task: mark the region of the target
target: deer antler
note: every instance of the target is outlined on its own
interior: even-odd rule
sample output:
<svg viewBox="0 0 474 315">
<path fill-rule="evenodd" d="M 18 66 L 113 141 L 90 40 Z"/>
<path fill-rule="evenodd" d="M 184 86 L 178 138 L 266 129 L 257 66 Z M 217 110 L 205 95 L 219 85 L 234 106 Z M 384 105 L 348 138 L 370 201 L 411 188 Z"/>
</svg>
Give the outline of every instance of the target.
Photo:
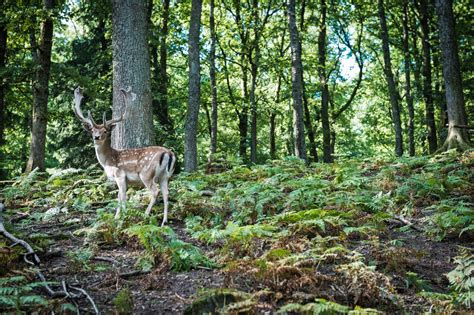
<svg viewBox="0 0 474 315">
<path fill-rule="evenodd" d="M 73 110 L 76 115 L 81 122 L 83 123 L 85 128 L 89 129 L 96 125 L 92 118 L 90 111 L 88 113 L 88 117 L 86 118 L 82 112 L 81 108 L 80 108 L 82 100 L 83 100 L 83 96 L 81 87 L 78 86 L 74 91 L 74 105 Z"/>
<path fill-rule="evenodd" d="M 125 105 L 124 109 L 121 114 L 121 117 L 117 119 L 113 119 L 108 121 L 106 121 L 106 117 L 105 112 L 103 116 L 104 125 L 106 128 L 110 127 L 115 124 L 124 120 L 126 111 L 130 101 L 134 101 L 136 98 L 136 94 L 132 92 L 131 91 L 131 87 L 129 86 L 126 90 L 122 88 L 120 90 L 123 96 Z"/>
</svg>

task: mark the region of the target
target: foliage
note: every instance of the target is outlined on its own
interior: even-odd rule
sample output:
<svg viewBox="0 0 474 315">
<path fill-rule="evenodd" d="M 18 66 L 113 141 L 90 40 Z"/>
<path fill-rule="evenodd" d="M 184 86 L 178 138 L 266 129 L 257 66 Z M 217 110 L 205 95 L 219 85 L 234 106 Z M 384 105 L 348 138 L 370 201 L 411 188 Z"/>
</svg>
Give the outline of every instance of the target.
<svg viewBox="0 0 474 315">
<path fill-rule="evenodd" d="M 124 288 L 118 292 L 113 302 L 115 309 L 118 314 L 131 314 L 133 313 L 134 305 L 132 292 L 128 288 Z"/>
<path fill-rule="evenodd" d="M 75 270 L 82 271 L 91 271 L 92 269 L 91 264 L 90 266 L 90 261 L 92 258 L 94 253 L 93 252 L 90 248 L 83 248 L 85 249 L 80 249 L 76 251 L 72 251 L 67 253 L 67 257 L 69 258 L 71 268 Z"/>
<path fill-rule="evenodd" d="M 14 216 L 18 204 L 29 204 L 32 212 L 17 225 L 20 230 L 39 222 L 46 224 L 59 224 L 84 241 L 84 245 L 68 253 L 69 265 L 74 272 L 102 272 L 90 260 L 103 248 L 123 247 L 139 252 L 134 259 L 136 268 L 152 274 L 144 276 L 144 281 L 154 281 L 155 273 L 184 272 L 194 269 L 220 268 L 219 273 L 224 279 L 223 288 L 243 290 L 245 296 L 230 303 L 225 294 L 205 299 L 218 312 L 319 312 L 359 314 L 402 312 L 408 304 L 412 313 L 421 313 L 431 308 L 437 312 L 461 311 L 469 308 L 471 259 L 470 254 L 463 251 L 454 261 L 456 265 L 448 275 L 451 285 L 439 279 L 446 266 L 432 265 L 440 274 L 435 276 L 426 267 L 436 260 L 439 248 L 449 249 L 459 242 L 468 242 L 472 237 L 472 162 L 470 151 L 463 154 L 449 152 L 431 157 L 340 161 L 332 165 L 317 164 L 305 165 L 292 159 L 269 161 L 267 165 L 250 167 L 235 165 L 222 173 L 212 174 L 178 174 L 170 184 L 171 205 L 169 225 L 160 228 L 158 216 L 144 217 L 145 191 L 130 189 L 130 200 L 119 219 L 114 219 L 116 190 L 114 186 L 104 184 L 103 174 L 94 168 L 86 170 L 53 170 L 30 181 L 22 177 L 14 187 L 26 186 L 10 199 L 12 209 L 8 214 Z M 71 235 L 60 236 L 30 232 L 28 239 L 41 248 Z M 8 251 L 8 259 L 18 259 L 21 253 Z M 9 187 L 1 193 L 14 193 Z"/>
<path fill-rule="evenodd" d="M 474 254 L 472 249 L 461 247 L 459 255 L 455 257 L 456 268 L 447 274 L 449 280 L 456 295 L 456 300 L 460 303 L 464 304 L 469 310 L 474 303 Z"/>
<path fill-rule="evenodd" d="M 12 311 L 20 313 L 30 311 L 47 306 L 49 304 L 48 300 L 34 292 L 35 289 L 44 285 L 42 282 L 29 282 L 25 276 L 14 276 L 12 277 L 0 278 L 0 308 L 4 310 Z"/>
<path fill-rule="evenodd" d="M 349 314 L 353 315 L 358 314 L 358 315 L 381 314 L 377 310 L 365 308 L 357 307 L 353 310 L 346 306 L 330 301 L 321 298 L 317 298 L 314 303 L 309 303 L 304 305 L 298 304 L 288 304 L 279 309 L 278 313 L 283 314 L 293 313 L 304 314 L 318 314 L 322 315 L 331 314 Z"/>
<path fill-rule="evenodd" d="M 215 267 L 215 263 L 204 255 L 198 247 L 180 240 L 175 233 L 172 228 L 167 226 L 163 227 L 159 227 L 155 225 L 146 224 L 144 225 L 134 225 L 122 231 L 127 235 L 137 237 L 145 249 L 145 254 L 139 263 L 145 270 L 155 266 L 157 258 L 161 258 L 166 261 L 169 260 L 170 268 L 175 271 L 186 271 L 198 266 L 211 267 Z"/>
</svg>

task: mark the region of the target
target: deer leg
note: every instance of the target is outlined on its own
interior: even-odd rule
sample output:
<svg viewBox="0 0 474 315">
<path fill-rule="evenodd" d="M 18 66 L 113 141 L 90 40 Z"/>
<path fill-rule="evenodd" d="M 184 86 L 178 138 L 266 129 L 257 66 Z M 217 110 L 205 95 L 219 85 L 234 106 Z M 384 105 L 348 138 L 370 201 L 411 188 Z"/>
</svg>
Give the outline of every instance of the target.
<svg viewBox="0 0 474 315">
<path fill-rule="evenodd" d="M 159 189 L 157 188 L 156 183 L 152 182 L 153 183 L 149 186 L 151 187 L 147 187 L 150 192 L 151 196 L 150 197 L 150 202 L 145 213 L 146 217 L 147 216 L 150 214 L 151 210 L 157 199 L 159 193 Z"/>
<path fill-rule="evenodd" d="M 154 181 L 153 178 L 149 179 L 144 176 L 141 175 L 140 177 L 143 183 L 150 193 L 150 201 L 146 210 L 145 215 L 147 216 L 150 214 L 151 210 L 157 199 L 159 192 L 159 190 Z"/>
<path fill-rule="evenodd" d="M 168 178 L 165 176 L 164 176 L 160 178 L 160 187 L 162 192 L 164 205 L 164 215 L 162 223 L 162 226 L 164 226 L 166 222 L 167 224 L 168 206 L 168 198 L 169 194 L 168 185 Z"/>
<path fill-rule="evenodd" d="M 116 210 L 115 219 L 119 219 L 120 215 L 121 208 L 126 206 L 126 192 L 127 188 L 126 179 L 124 176 L 123 178 L 119 177 L 120 178 L 116 178 L 116 182 L 119 189 L 118 198 L 118 206 Z"/>
</svg>

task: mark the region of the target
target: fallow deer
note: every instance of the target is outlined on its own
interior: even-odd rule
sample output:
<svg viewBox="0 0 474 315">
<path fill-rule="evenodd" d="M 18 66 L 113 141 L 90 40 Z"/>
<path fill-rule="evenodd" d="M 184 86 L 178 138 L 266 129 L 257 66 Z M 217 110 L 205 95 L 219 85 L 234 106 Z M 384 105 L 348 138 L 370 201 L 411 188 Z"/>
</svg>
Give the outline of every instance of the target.
<svg viewBox="0 0 474 315">
<path fill-rule="evenodd" d="M 119 190 L 118 197 L 119 205 L 116 211 L 115 218 L 120 217 L 120 209 L 125 206 L 127 186 L 128 183 L 134 183 L 143 184 L 149 191 L 151 195 L 150 201 L 145 214 L 149 215 L 152 208 L 158 196 L 159 192 L 157 185 L 158 181 L 163 196 L 164 206 L 164 214 L 162 226 L 167 222 L 168 208 L 168 199 L 169 193 L 168 186 L 168 182 L 173 173 L 176 160 L 175 154 L 167 148 L 156 146 L 118 150 L 111 147 L 111 140 L 110 135 L 113 128 L 119 123 L 125 119 L 127 107 L 131 101 L 135 100 L 136 95 L 131 92 L 131 87 L 127 90 L 121 89 L 125 102 L 125 108 L 119 119 L 106 120 L 106 114 L 104 111 L 102 124 L 97 124 L 93 119 L 90 111 L 88 111 L 87 119 L 83 114 L 80 106 L 83 99 L 83 95 L 80 87 L 77 87 L 74 92 L 74 105 L 73 109 L 75 114 L 82 123 L 85 130 L 92 134 L 97 158 L 100 164 L 104 169 L 106 174 L 109 179 L 115 181 Z"/>
</svg>

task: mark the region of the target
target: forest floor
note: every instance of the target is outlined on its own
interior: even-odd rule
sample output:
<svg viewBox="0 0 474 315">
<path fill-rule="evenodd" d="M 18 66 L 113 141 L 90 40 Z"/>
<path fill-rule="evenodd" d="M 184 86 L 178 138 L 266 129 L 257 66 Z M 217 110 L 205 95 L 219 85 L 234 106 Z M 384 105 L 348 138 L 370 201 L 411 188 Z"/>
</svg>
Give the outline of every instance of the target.
<svg viewBox="0 0 474 315">
<path fill-rule="evenodd" d="M 7 230 L 30 243 L 37 252 L 41 261 L 40 268 L 51 285 L 60 291 L 62 282 L 85 289 L 95 302 L 101 313 L 237 313 L 261 313 L 265 312 L 327 314 L 424 313 L 469 313 L 473 300 L 474 255 L 472 246 L 474 238 L 474 151 L 460 155 L 452 152 L 432 157 L 405 158 L 389 161 L 342 161 L 332 165 L 314 164 L 308 167 L 293 158 L 250 168 L 236 165 L 220 165 L 230 170 L 217 174 L 177 175 L 171 183 L 171 220 L 166 228 L 159 227 L 162 205 L 154 206 L 155 217 L 145 218 L 142 213 L 147 197 L 145 191 L 130 189 L 128 209 L 120 220 L 113 219 L 115 187 L 106 183 L 101 171 L 95 168 L 84 170 L 56 170 L 47 174 L 34 173 L 4 187 L 0 196 L 7 209 L 3 215 Z M 23 249 L 18 246 L 10 248 L 8 240 L 0 237 L 0 312 L 29 311 L 36 310 L 70 313 L 76 308 L 90 313 L 93 309 L 86 299 L 76 299 L 72 305 L 68 298 L 47 298 L 39 286 L 29 290 L 28 285 L 37 281 L 32 270 L 21 260 Z"/>
</svg>

